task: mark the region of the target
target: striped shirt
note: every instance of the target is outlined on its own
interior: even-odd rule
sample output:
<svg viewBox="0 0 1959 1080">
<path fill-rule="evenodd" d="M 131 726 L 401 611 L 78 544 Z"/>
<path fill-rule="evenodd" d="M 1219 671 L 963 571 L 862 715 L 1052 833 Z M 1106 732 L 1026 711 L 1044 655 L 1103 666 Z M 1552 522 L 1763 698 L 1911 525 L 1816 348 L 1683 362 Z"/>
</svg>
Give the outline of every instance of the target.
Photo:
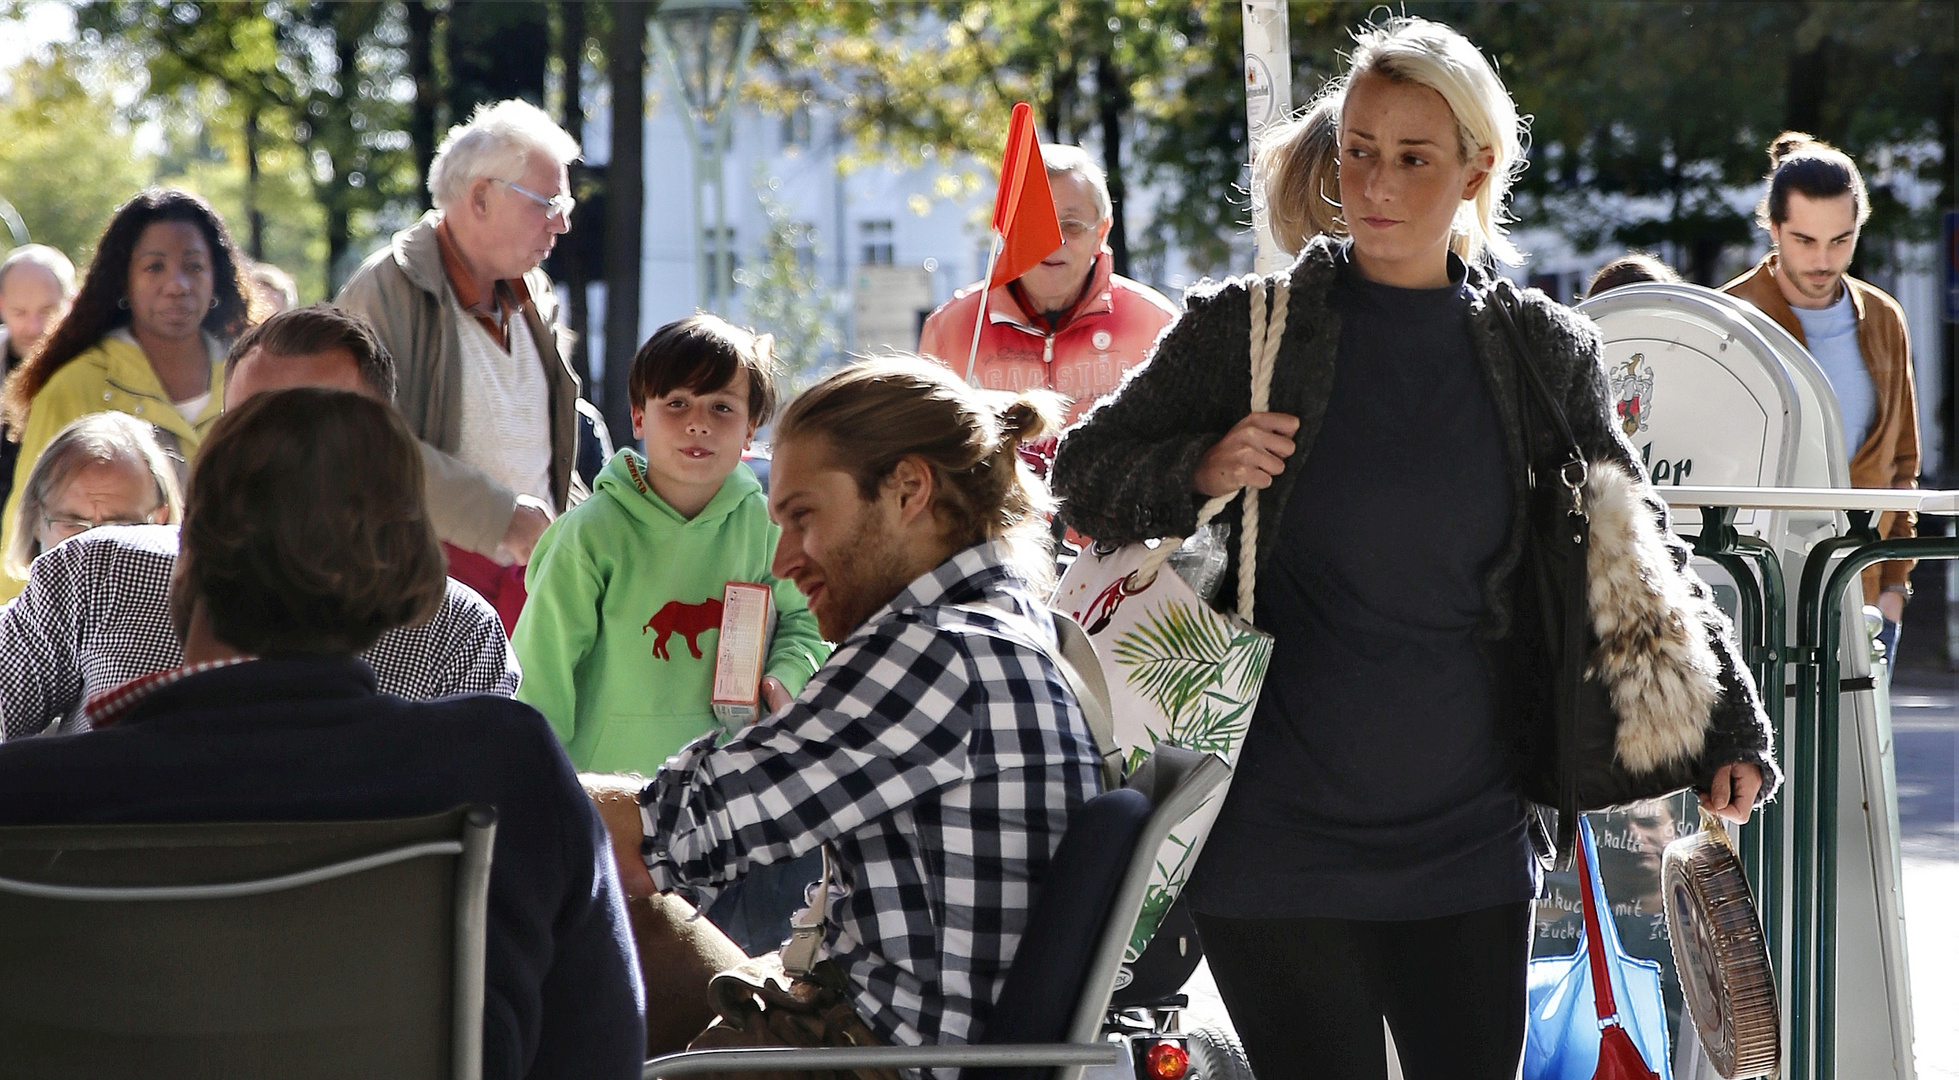
<svg viewBox="0 0 1959 1080">
<path fill-rule="evenodd" d="M 718 749 L 707 735 L 673 757 L 640 795 L 646 831 L 644 857 L 659 887 L 707 893 L 756 864 L 776 863 L 830 844 L 838 862 L 841 887 L 832 892 L 825 951 L 848 975 L 856 1008 L 876 1034 L 894 1044 L 964 1043 L 977 1039 L 1003 984 L 1039 884 L 1075 806 L 1098 792 L 1097 753 L 1081 710 L 1051 657 L 1058 649 L 1051 619 L 1027 583 L 1006 564 L 1004 547 L 983 543 L 960 552 L 912 583 L 843 641 L 793 704 Z"/>
<path fill-rule="evenodd" d="M 0 715 L 7 740 L 44 733 L 58 723 L 62 732 L 89 730 L 82 706 L 89 699 L 138 678 L 183 665 L 182 652 L 170 616 L 168 588 L 180 545 L 175 524 L 100 527 L 57 545 L 34 560 L 25 592 L 0 612 Z M 452 579 L 437 614 L 426 624 L 392 629 L 361 656 L 375 670 L 380 691 L 419 701 L 472 692 L 513 695 L 521 675 L 496 613 L 479 595 Z"/>
</svg>

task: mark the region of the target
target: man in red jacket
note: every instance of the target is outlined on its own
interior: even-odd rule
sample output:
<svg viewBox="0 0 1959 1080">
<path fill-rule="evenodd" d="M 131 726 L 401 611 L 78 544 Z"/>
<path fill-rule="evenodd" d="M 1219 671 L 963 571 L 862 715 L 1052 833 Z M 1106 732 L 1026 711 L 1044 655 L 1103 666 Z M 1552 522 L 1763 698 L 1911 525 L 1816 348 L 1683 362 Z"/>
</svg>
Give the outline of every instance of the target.
<svg viewBox="0 0 1959 1080">
<path fill-rule="evenodd" d="M 1076 146 L 1044 145 L 1041 149 L 1064 239 L 1062 247 L 1021 277 L 986 294 L 986 313 L 971 381 L 984 388 L 1004 390 L 1051 389 L 1071 399 L 1067 420 L 1072 423 L 1100 396 L 1115 389 L 1125 371 L 1142 361 L 1160 331 L 1174 319 L 1179 309 L 1151 287 L 1112 272 L 1112 252 L 1103 245 L 1112 223 L 1112 205 L 1103 172 L 1086 152 Z M 919 352 L 965 375 L 984 281 L 964 288 L 927 318 L 920 335 Z"/>
</svg>

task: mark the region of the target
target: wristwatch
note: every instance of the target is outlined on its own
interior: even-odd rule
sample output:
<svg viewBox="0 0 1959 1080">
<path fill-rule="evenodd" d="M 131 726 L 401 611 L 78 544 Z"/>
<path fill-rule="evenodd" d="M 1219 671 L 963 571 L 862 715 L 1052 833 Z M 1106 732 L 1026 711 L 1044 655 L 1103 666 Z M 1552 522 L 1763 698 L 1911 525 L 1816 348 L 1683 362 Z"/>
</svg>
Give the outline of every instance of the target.
<svg viewBox="0 0 1959 1080">
<path fill-rule="evenodd" d="M 1882 588 L 1882 593 L 1896 593 L 1909 601 L 1913 593 L 1912 586 L 1908 583 L 1894 583 L 1886 585 Z"/>
</svg>

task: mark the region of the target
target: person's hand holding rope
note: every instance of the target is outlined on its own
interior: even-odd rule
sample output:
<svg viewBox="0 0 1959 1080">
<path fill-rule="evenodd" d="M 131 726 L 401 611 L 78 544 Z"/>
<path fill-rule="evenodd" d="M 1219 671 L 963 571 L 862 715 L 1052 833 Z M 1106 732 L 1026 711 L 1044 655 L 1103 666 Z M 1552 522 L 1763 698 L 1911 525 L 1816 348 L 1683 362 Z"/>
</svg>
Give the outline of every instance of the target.
<svg viewBox="0 0 1959 1080">
<path fill-rule="evenodd" d="M 1299 428 L 1299 418 L 1288 414 L 1272 412 L 1253 412 L 1238 423 L 1202 457 L 1193 475 L 1192 488 L 1199 493 L 1214 498 L 1248 487 L 1264 489 L 1271 485 L 1272 478 L 1284 470 L 1286 460 L 1298 449 L 1292 438 Z"/>
</svg>

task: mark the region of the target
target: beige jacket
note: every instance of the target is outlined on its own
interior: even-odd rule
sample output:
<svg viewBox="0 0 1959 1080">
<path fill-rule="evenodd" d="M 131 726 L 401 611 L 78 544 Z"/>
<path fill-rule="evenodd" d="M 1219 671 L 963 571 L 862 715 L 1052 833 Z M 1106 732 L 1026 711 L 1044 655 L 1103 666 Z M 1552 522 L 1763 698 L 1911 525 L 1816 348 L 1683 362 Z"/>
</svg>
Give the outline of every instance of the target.
<svg viewBox="0 0 1959 1080">
<path fill-rule="evenodd" d="M 394 235 L 389 246 L 369 257 L 344 287 L 335 304 L 368 319 L 393 356 L 398 370 L 397 407 L 422 441 L 431 517 L 443 541 L 492 557 L 507 530 L 516 506 L 516 493 L 455 456 L 461 443 L 462 377 L 460 331 L 445 309 L 453 290 L 446 276 L 435 232 L 440 213 L 432 210 L 413 226 Z M 550 388 L 551 450 L 550 478 L 555 509 L 561 512 L 588 494 L 573 472 L 578 433 L 575 405 L 580 385 L 559 344 L 555 295 L 547 274 L 535 268 L 524 279 L 532 299 L 521 311 L 545 366 Z"/>
<path fill-rule="evenodd" d="M 1870 284 L 1846 275 L 1845 281 L 1857 319 L 1859 349 L 1873 380 L 1877 409 L 1864 444 L 1853 451 L 1848 470 L 1853 488 L 1917 488 L 1920 463 L 1920 448 L 1913 367 L 1904 315 L 1896 300 Z M 1722 290 L 1753 303 L 1807 348 L 1802 326 L 1773 277 L 1776 256 L 1772 251 L 1751 271 L 1724 285 Z M 1906 584 L 1913 562 L 1893 561 L 1878 564 L 1863 572 L 1866 603 L 1874 603 L 1884 586 Z M 1880 517 L 1879 532 L 1886 539 L 1915 536 L 1915 514 L 1891 512 Z"/>
</svg>

